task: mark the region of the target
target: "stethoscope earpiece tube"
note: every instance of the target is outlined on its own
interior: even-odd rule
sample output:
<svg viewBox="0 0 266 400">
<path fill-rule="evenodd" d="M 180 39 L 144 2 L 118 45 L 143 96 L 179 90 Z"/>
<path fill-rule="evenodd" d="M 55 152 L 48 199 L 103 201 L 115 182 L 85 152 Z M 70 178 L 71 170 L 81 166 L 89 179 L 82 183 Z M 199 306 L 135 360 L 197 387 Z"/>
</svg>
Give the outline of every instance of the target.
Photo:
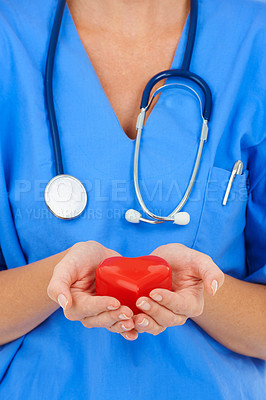
<svg viewBox="0 0 266 400">
<path fill-rule="evenodd" d="M 57 43 L 63 16 L 66 0 L 59 0 L 58 3 L 55 16 L 50 39 L 47 57 L 45 72 L 45 96 L 47 108 L 48 118 L 50 126 L 55 160 L 56 175 L 61 175 L 64 173 L 63 169 L 62 156 L 57 123 L 55 111 L 54 107 L 53 92 L 53 73 L 54 61 Z"/>
</svg>

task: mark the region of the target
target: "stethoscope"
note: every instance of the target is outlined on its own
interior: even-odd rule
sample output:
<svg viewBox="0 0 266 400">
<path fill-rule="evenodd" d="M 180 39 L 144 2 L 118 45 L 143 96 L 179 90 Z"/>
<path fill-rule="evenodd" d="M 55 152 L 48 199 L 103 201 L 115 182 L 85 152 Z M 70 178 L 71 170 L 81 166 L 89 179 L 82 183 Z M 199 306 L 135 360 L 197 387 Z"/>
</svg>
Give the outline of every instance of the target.
<svg viewBox="0 0 266 400">
<path fill-rule="evenodd" d="M 189 71 L 190 64 L 194 46 L 197 25 L 198 9 L 198 0 L 191 0 L 189 29 L 185 52 L 182 64 L 181 69 L 173 69 L 160 72 L 150 79 L 145 88 L 142 97 L 139 114 L 136 125 L 137 133 L 135 144 L 134 163 L 134 185 L 137 198 L 142 210 L 149 218 L 144 218 L 138 210 L 130 209 L 126 212 L 125 217 L 128 222 L 137 223 L 141 221 L 154 224 L 170 221 L 178 225 L 187 225 L 190 220 L 190 215 L 186 212 L 181 212 L 189 197 L 194 184 L 200 163 L 204 144 L 206 142 L 208 134 L 208 122 L 210 118 L 212 106 L 212 97 L 210 89 L 206 82 L 199 76 Z M 189 182 L 185 192 L 181 200 L 175 209 L 167 216 L 160 216 L 153 213 L 148 209 L 142 197 L 139 186 L 138 172 L 139 168 L 139 157 L 140 141 L 145 119 L 146 112 L 149 108 L 155 96 L 165 88 L 171 87 L 185 88 L 195 95 L 199 103 L 202 120 L 201 134 L 196 157 Z M 87 195 L 86 190 L 82 183 L 76 178 L 68 174 L 64 174 L 60 142 L 53 97 L 53 87 L 52 83 L 54 62 L 56 48 L 64 11 L 66 0 L 58 0 L 58 3 L 50 39 L 46 64 L 45 77 L 45 95 L 55 161 L 56 176 L 49 181 L 45 189 L 45 202 L 50 211 L 58 218 L 66 220 L 78 217 L 84 210 L 87 204 Z M 153 88 L 157 83 L 166 78 L 183 78 L 186 83 L 169 83 L 165 84 L 155 91 L 150 100 L 150 95 Z M 201 97 L 194 88 L 197 87 L 204 98 L 204 107 L 202 107 Z M 187 81 L 193 82 L 193 87 L 187 86 Z"/>
</svg>

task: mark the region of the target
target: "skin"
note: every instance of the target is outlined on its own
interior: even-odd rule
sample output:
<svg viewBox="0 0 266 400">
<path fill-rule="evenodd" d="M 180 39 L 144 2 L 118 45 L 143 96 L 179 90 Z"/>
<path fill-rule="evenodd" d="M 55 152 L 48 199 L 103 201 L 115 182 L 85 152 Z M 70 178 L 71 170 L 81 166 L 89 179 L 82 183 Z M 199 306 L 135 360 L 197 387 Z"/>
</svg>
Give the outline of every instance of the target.
<svg viewBox="0 0 266 400">
<path fill-rule="evenodd" d="M 134 139 L 136 135 L 136 122 L 139 111 L 140 101 L 144 87 L 150 78 L 160 71 L 170 68 L 189 12 L 189 0 L 147 0 L 143 1 L 139 0 L 126 1 L 122 0 L 68 0 L 68 6 L 79 35 L 85 49 L 101 83 L 104 91 L 110 102 L 123 131 L 130 139 Z M 158 99 L 158 95 L 146 115 L 147 119 Z M 163 80 L 154 89 L 161 85 Z M 121 98 L 126 100 L 121 102 Z"/>
<path fill-rule="evenodd" d="M 140 298 L 137 303 L 145 301 L 151 306 L 135 317 L 129 308 L 122 305 L 115 298 L 95 296 L 95 269 L 102 260 L 118 254 L 98 243 L 91 241 L 77 244 L 64 252 L 22 267 L 0 272 L 0 307 L 1 311 L 0 318 L 0 344 L 4 344 L 17 338 L 35 328 L 58 308 L 60 303 L 67 319 L 80 321 L 86 328 L 103 327 L 120 334 L 127 340 L 135 340 L 141 332 L 147 332 L 155 336 L 169 327 L 184 324 L 187 318 L 191 318 L 215 339 L 230 349 L 244 355 L 266 359 L 266 317 L 265 313 L 266 299 L 266 291 L 264 286 L 240 281 L 223 274 L 207 255 L 197 252 L 179 244 L 171 244 L 155 249 L 153 253 L 166 259 L 172 268 L 173 276 L 173 292 L 160 289 L 153 290 L 148 298 Z M 164 0 L 133 0 L 129 1 L 115 0 L 70 0 L 69 8 L 83 44 L 91 60 L 108 98 L 125 133 L 131 138 L 135 138 L 135 124 L 139 108 L 139 101 L 146 82 L 157 72 L 170 67 L 188 12 L 188 1 Z M 213 296 L 213 281 L 217 281 L 218 292 Z M 153 294 L 161 294 L 162 300 L 151 299 Z M 121 97 L 128 100 L 121 103 Z"/>
<path fill-rule="evenodd" d="M 139 334 L 145 332 L 155 335 L 159 334 L 169 327 L 183 325 L 188 318 L 192 319 L 210 335 L 225 346 L 234 351 L 244 355 L 266 359 L 266 320 L 265 316 L 266 296 L 266 287 L 262 285 L 247 283 L 223 274 L 209 256 L 182 245 L 174 243 L 158 247 L 151 254 L 164 258 L 171 265 L 173 283 L 171 292 L 165 289 L 154 289 L 149 296 L 139 298 L 136 304 L 144 312 L 134 316 L 130 309 L 121 307 L 116 311 L 102 310 L 101 297 L 96 296 L 94 284 L 88 278 L 90 270 L 94 280 L 96 263 L 88 269 L 88 260 L 91 250 L 91 243 L 95 246 L 103 247 L 96 242 L 87 242 L 75 246 L 62 260 L 56 267 L 48 288 L 48 295 L 56 302 L 60 294 L 64 295 L 65 301 L 62 305 L 67 318 L 71 320 L 80 320 L 86 328 L 103 327 L 114 333 L 120 333 L 126 340 L 136 340 Z M 112 306 L 118 306 L 121 304 L 112 299 Z M 215 288 L 213 281 L 217 281 L 217 294 Z M 108 306 L 104 299 L 104 307 Z M 151 307 L 147 311 L 147 303 Z M 162 296 L 159 300 L 156 295 Z M 87 293 L 90 286 L 91 291 Z"/>
<path fill-rule="evenodd" d="M 135 329 L 130 335 L 131 339 L 135 339 L 138 333 L 146 331 L 155 335 L 162 332 L 167 326 L 182 325 L 188 318 L 192 319 L 212 337 L 225 346 L 234 351 L 244 355 L 266 359 L 266 287 L 262 285 L 244 282 L 226 275 L 222 276 L 215 271 L 213 262 L 210 257 L 178 244 L 169 244 L 158 248 L 152 253 L 167 260 L 172 267 L 173 281 L 173 293 L 163 289 L 154 289 L 148 298 L 141 297 L 137 303 L 145 301 L 150 305 L 150 309 L 143 314 L 139 314 L 134 317 Z M 212 278 L 205 277 L 206 269 L 210 275 L 213 270 L 213 279 L 217 273 L 219 291 L 214 296 L 210 296 L 209 284 Z M 151 298 L 156 294 L 161 295 L 162 300 L 156 302 Z M 144 327 L 138 324 L 143 322 L 143 318 L 147 319 L 148 325 Z M 179 318 L 180 314 L 184 315 L 183 319 Z M 195 278 L 201 276 L 203 280 Z M 205 289 L 203 293 L 203 289 L 203 282 Z"/>
<path fill-rule="evenodd" d="M 161 333 L 168 326 L 182 325 L 190 316 L 198 316 L 202 313 L 204 305 L 203 290 L 212 295 L 223 285 L 224 275 L 209 257 L 179 244 L 163 246 L 155 250 L 152 254 L 157 255 L 162 254 L 172 267 L 173 292 L 166 290 L 160 289 L 161 296 L 163 293 L 165 308 L 153 302 L 152 306 L 154 309 L 150 315 L 157 319 L 152 319 L 145 315 L 134 316 L 129 307 L 109 312 L 106 308 L 111 300 L 102 296 L 96 296 L 95 285 L 95 269 L 102 259 L 107 258 L 105 254 L 120 255 L 107 249 L 96 242 L 87 242 L 75 245 L 56 266 L 51 280 L 48 287 L 48 295 L 55 301 L 59 300 L 67 318 L 71 320 L 80 320 L 85 327 L 89 328 L 97 326 L 106 328 L 113 332 L 122 333 L 126 330 L 131 331 L 122 335 L 129 340 L 137 338 L 138 321 L 143 324 L 143 317 L 149 322 L 149 326 L 139 330 L 156 334 Z M 122 313 L 127 321 L 122 324 L 113 320 Z M 104 254 L 93 260 L 91 254 L 92 249 L 99 249 L 96 254 Z M 120 303 L 116 300 L 112 299 L 112 308 L 120 307 Z M 140 298 L 137 303 L 147 300 L 151 303 L 151 299 Z"/>
<path fill-rule="evenodd" d="M 104 296 L 95 296 L 95 271 L 98 264 L 106 258 L 119 255 L 114 251 L 106 248 L 98 243 L 92 241 L 84 243 L 78 243 L 66 251 L 28 265 L 0 272 L 0 310 L 0 346 L 16 339 L 32 330 L 59 308 L 58 296 L 61 292 L 66 294 L 69 298 L 68 311 L 64 314 L 71 320 L 80 320 L 86 327 L 88 321 L 86 317 L 100 315 L 99 319 L 95 322 L 95 326 L 102 326 L 107 311 L 113 324 L 125 318 L 125 314 L 130 318 L 133 314 L 129 308 L 121 305 L 115 298 Z M 49 297 L 46 290 L 52 277 L 52 283 L 48 289 Z M 108 307 L 116 308 L 116 311 L 109 311 Z M 70 286 L 66 290 L 65 281 Z M 60 273 L 62 266 L 67 268 Z M 58 295 L 53 294 L 58 291 Z"/>
</svg>

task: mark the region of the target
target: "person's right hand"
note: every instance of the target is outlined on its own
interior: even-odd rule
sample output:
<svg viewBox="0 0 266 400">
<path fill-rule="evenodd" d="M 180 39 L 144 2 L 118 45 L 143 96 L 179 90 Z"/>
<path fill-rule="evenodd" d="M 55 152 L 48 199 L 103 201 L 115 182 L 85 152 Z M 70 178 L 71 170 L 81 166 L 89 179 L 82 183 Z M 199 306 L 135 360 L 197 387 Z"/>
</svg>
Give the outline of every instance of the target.
<svg viewBox="0 0 266 400">
<path fill-rule="evenodd" d="M 94 241 L 76 243 L 55 267 L 54 271 L 47 290 L 48 296 L 62 307 L 66 318 L 72 321 L 81 321 L 84 326 L 88 328 L 97 327 L 104 327 L 113 332 L 120 333 L 124 333 L 134 328 L 133 313 L 131 309 L 125 306 L 121 306 L 119 301 L 113 297 L 105 296 L 96 296 L 96 287 L 95 283 L 96 269 L 99 263 L 108 257 L 121 256 L 116 252 L 109 249 Z"/>
</svg>

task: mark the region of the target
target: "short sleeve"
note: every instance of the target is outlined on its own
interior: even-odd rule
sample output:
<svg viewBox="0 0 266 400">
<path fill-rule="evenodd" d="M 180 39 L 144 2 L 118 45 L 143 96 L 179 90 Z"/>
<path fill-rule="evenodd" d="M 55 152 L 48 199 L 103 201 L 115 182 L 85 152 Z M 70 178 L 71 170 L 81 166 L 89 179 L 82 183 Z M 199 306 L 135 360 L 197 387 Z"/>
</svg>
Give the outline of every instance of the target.
<svg viewBox="0 0 266 400">
<path fill-rule="evenodd" d="M 0 271 L 7 269 L 3 254 L 1 248 L 0 249 Z"/>
<path fill-rule="evenodd" d="M 266 174 L 265 174 L 250 191 L 247 212 L 247 217 L 245 233 L 246 241 L 246 258 L 248 273 L 246 280 L 250 282 L 257 283 L 266 284 Z M 265 171 L 266 158 L 261 164 L 261 168 Z"/>
</svg>

